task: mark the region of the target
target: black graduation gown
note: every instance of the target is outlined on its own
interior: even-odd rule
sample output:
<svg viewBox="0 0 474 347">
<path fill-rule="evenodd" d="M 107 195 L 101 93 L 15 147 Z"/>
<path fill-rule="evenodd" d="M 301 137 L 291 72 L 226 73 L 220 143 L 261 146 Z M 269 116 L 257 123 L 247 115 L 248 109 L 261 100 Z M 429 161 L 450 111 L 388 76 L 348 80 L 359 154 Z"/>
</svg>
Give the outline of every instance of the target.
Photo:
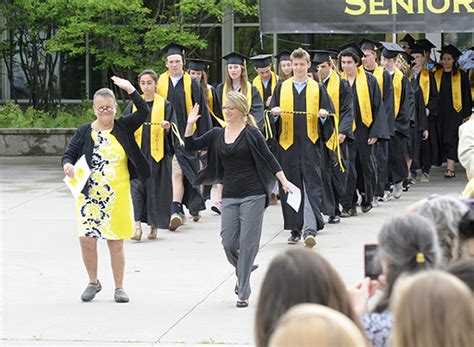
<svg viewBox="0 0 474 347">
<path fill-rule="evenodd" d="M 264 105 L 257 89 L 252 85 L 252 101 L 250 109 L 250 114 L 256 119 L 257 125 L 260 130 L 263 130 L 264 126 Z M 220 113 L 222 117 L 222 106 L 224 83 L 222 83 L 217 86 L 217 92 L 219 103 Z"/>
<path fill-rule="evenodd" d="M 413 118 L 413 123 L 411 129 L 410 142 L 411 140 L 411 151 L 409 154 L 411 159 L 413 160 L 411 168 L 420 168 L 420 158 L 422 142 L 426 142 L 428 140 L 423 140 L 423 132 L 428 129 L 428 119 L 426 115 L 426 111 L 424 103 L 423 94 L 421 89 L 418 84 L 417 80 L 414 77 L 411 81 L 411 85 L 414 92 L 414 107 L 415 115 Z"/>
<path fill-rule="evenodd" d="M 210 85 L 208 85 L 208 89 L 212 94 L 212 105 L 208 105 L 209 108 L 212 108 L 212 113 L 213 111 L 214 115 L 220 119 L 223 119 L 222 112 L 221 104 L 220 103 L 216 88 Z M 212 123 L 212 127 L 221 127 L 221 125 L 209 111 L 210 118 Z"/>
<path fill-rule="evenodd" d="M 430 83 L 428 103 L 424 107 L 429 110 L 429 114 L 427 118 L 429 136 L 427 140 L 420 143 L 420 161 L 419 165 L 423 171 L 429 172 L 432 165 L 436 165 L 438 166 L 442 164 L 441 152 L 439 146 L 440 141 L 439 138 L 439 112 L 438 108 L 439 104 L 439 97 L 434 76 L 432 72 L 430 72 Z M 419 87 L 420 73 L 414 79 Z M 420 92 L 423 93 L 423 91 L 420 87 Z"/>
<path fill-rule="evenodd" d="M 380 138 L 374 146 L 374 150 L 376 169 L 376 180 L 377 182 L 375 190 L 375 196 L 383 197 L 386 184 L 388 180 L 388 174 L 387 170 L 388 164 L 388 146 L 389 140 Z M 383 101 L 390 137 L 394 137 L 394 125 L 395 121 L 394 114 L 394 96 L 393 91 L 392 78 L 389 72 L 385 70 L 383 72 Z"/>
<path fill-rule="evenodd" d="M 268 115 L 267 117 L 268 125 L 270 129 L 265 128 L 263 132 L 265 136 L 267 144 L 272 152 L 276 157 L 277 153 L 277 149 L 278 147 L 276 137 L 276 127 L 275 118 Z M 272 95 L 271 84 L 271 79 L 270 79 L 266 88 L 262 80 L 261 82 L 262 86 L 263 93 L 264 91 L 263 100 L 264 110 L 270 110 L 270 103 L 267 107 L 266 101 Z M 265 115 L 264 113 L 264 117 L 266 117 Z"/>
<path fill-rule="evenodd" d="M 305 189 L 310 202 L 317 224 L 317 229 L 320 230 L 324 228 L 324 222 L 321 213 L 326 196 L 329 192 L 324 191 L 329 185 L 324 185 L 321 172 L 324 167 L 322 160 L 322 147 L 332 134 L 334 127 L 334 121 L 333 117 L 327 117 L 325 121 L 319 120 L 319 138 L 314 145 L 307 135 L 307 121 L 305 115 L 294 115 L 294 142 L 286 151 L 278 143 L 277 158 L 288 180 L 294 184 L 301 190 L 302 200 L 298 213 L 297 213 L 286 203 L 287 197 L 280 185 L 280 197 L 284 220 L 284 229 L 289 230 L 301 231 L 304 223 L 304 195 Z M 294 105 L 294 111 L 306 111 L 306 87 L 299 93 L 293 85 Z M 324 85 L 320 85 L 319 107 L 333 113 L 334 109 L 326 89 Z M 276 87 L 272 99 L 271 108 L 280 106 L 282 85 L 280 82 Z M 277 141 L 281 132 L 281 118 L 276 116 Z"/>
<path fill-rule="evenodd" d="M 452 79 L 451 72 L 443 72 L 440 89 L 439 105 L 441 144 L 442 156 L 444 161 L 445 158 L 457 161 L 458 133 L 458 128 L 462 123 L 464 118 L 468 117 L 471 113 L 471 98 L 469 81 L 466 73 L 462 70 L 458 69 L 457 73 L 461 73 L 461 79 L 462 109 L 457 113 L 453 106 L 452 93 Z"/>
<path fill-rule="evenodd" d="M 405 75 L 402 80 L 402 87 L 400 99 L 400 103 L 398 115 L 395 119 L 394 126 L 394 135 L 389 142 L 388 174 L 390 183 L 399 183 L 408 176 L 408 170 L 405 157 L 408 141 L 410 134 L 410 124 L 415 113 L 413 90 L 412 90 L 410 82 Z"/>
<path fill-rule="evenodd" d="M 161 126 L 159 125 L 144 125 L 142 132 L 141 150 L 147 161 L 150 167 L 151 175 L 146 181 L 144 185 L 138 180 L 134 179 L 131 183 L 132 200 L 134 208 L 134 214 L 135 220 L 139 220 L 150 225 L 163 229 L 168 229 L 171 214 L 172 194 L 172 158 L 175 138 L 172 133 L 171 129 L 165 133 L 164 142 L 164 157 L 158 162 L 151 156 L 150 145 L 150 131 L 152 126 Z M 176 123 L 176 116 L 172 104 L 166 101 L 165 104 L 165 119 L 171 123 Z M 132 104 L 130 103 L 124 111 L 126 113 L 131 113 Z M 148 116 L 145 122 L 151 122 L 151 111 Z M 152 111 L 153 102 L 147 103 Z"/>
<path fill-rule="evenodd" d="M 183 179 L 185 191 L 182 203 L 187 207 L 191 214 L 195 214 L 205 209 L 205 201 L 199 186 L 192 185 L 195 181 L 197 173 L 200 169 L 198 153 L 185 151 L 184 146 L 175 146 L 175 154 L 177 159 L 183 172 L 184 179 Z M 174 87 L 170 77 L 169 82 L 167 100 L 174 106 L 176 115 L 178 129 L 182 139 L 184 139 L 184 134 L 187 122 L 187 114 L 183 78 Z M 194 135 L 199 136 L 203 134 L 211 128 L 212 124 L 207 107 L 200 106 L 200 112 L 201 116 L 197 122 L 197 128 Z M 193 106 L 196 102 L 200 105 L 207 105 L 200 85 L 198 81 L 192 79 L 192 100 Z"/>
<path fill-rule="evenodd" d="M 349 83 L 341 78 L 340 80 L 339 107 L 339 133 L 346 135 L 346 139 L 340 146 L 342 160 L 345 171 L 343 172 L 338 162 L 337 153 L 330 150 L 327 146 L 323 145 L 324 161 L 324 165 L 327 170 L 322 170 L 323 176 L 325 172 L 329 174 L 329 180 L 330 188 L 324 191 L 331 191 L 333 196 L 326 194 L 325 201 L 331 199 L 333 210 L 328 214 L 332 216 L 340 215 L 339 206 L 340 199 L 345 193 L 349 170 L 348 145 L 348 141 L 353 141 L 354 137 L 352 130 L 353 121 L 354 117 L 353 112 L 353 96 Z M 326 87 L 330 79 L 327 79 L 324 83 Z M 326 183 L 326 180 L 322 180 Z"/>
<path fill-rule="evenodd" d="M 358 100 L 356 85 L 356 80 L 351 87 L 353 96 L 354 117 L 356 124 L 356 129 L 354 133 L 355 140 L 349 144 L 349 174 L 346 188 L 346 192 L 341 200 L 341 203 L 345 210 L 349 210 L 353 208 L 357 200 L 355 194 L 356 187 L 362 193 L 364 193 L 364 199 L 363 203 L 368 204 L 372 202 L 377 181 L 376 172 L 376 166 L 373 146 L 367 144 L 369 138 L 383 139 L 388 140 L 390 136 L 389 129 L 388 119 L 385 113 L 385 109 L 379 86 L 375 77 L 371 74 L 366 72 L 372 111 L 372 123 L 369 128 L 363 123 Z"/>
</svg>

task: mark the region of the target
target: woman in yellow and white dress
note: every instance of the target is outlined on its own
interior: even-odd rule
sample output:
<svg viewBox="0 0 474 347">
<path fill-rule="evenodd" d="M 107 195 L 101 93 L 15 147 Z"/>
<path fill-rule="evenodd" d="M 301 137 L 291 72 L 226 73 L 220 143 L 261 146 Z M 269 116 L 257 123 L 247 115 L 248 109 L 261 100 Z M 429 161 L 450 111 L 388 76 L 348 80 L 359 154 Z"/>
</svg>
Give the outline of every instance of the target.
<svg viewBox="0 0 474 347">
<path fill-rule="evenodd" d="M 123 287 L 125 260 L 123 245 L 123 240 L 132 237 L 134 227 L 132 203 L 130 189 L 130 179 L 137 177 L 144 180 L 150 175 L 149 166 L 134 139 L 134 132 L 142 125 L 149 113 L 149 107 L 129 81 L 116 77 L 111 77 L 114 83 L 129 94 L 136 106 L 138 111 L 115 120 L 116 102 L 113 92 L 107 88 L 102 88 L 95 93 L 93 107 L 97 120 L 80 126 L 68 146 L 62 160 L 64 173 L 71 178 L 75 176 L 74 165 L 83 154 L 91 170 L 91 174 L 83 190 L 76 201 L 77 218 L 80 244 L 84 263 L 89 276 L 89 284 L 81 296 L 82 301 L 91 301 L 103 287 L 97 278 L 97 238 L 106 239 L 109 248 L 115 284 L 115 302 L 128 302 L 129 298 Z"/>
</svg>

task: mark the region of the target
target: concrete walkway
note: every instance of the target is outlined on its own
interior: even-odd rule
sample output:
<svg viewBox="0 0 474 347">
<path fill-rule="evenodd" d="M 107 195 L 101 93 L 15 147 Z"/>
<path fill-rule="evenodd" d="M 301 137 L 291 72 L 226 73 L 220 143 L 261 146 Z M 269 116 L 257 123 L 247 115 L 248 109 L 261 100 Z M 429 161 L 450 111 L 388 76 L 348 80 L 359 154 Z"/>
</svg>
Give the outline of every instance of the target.
<svg viewBox="0 0 474 347">
<path fill-rule="evenodd" d="M 131 299 L 129 304 L 118 304 L 113 301 L 114 286 L 105 242 L 99 242 L 99 276 L 104 288 L 91 303 L 80 302 L 80 296 L 88 281 L 82 262 L 76 233 L 74 200 L 62 181 L 63 176 L 58 158 L 0 158 L 1 299 L 0 346 L 179 346 L 222 345 L 244 346 L 253 345 L 253 330 L 255 310 L 260 286 L 269 263 L 274 256 L 289 247 L 286 243 L 288 232 L 282 230 L 281 206 L 270 206 L 266 212 L 261 247 L 257 260 L 260 267 L 252 276 L 252 292 L 249 309 L 235 308 L 236 296 L 232 293 L 236 278 L 227 262 L 220 244 L 219 231 L 220 217 L 205 210 L 201 222 L 195 223 L 190 220 L 177 233 L 160 229 L 157 241 L 148 241 L 145 234 L 142 242 L 126 241 L 126 268 L 125 287 Z M 360 213 L 358 217 L 343 220 L 340 225 L 330 225 L 318 236 L 315 250 L 324 255 L 338 270 L 347 286 L 363 277 L 363 244 L 375 242 L 378 230 L 388 216 L 401 212 L 410 204 L 433 193 L 446 194 L 457 194 L 462 191 L 465 181 L 462 168 L 457 167 L 457 178 L 449 180 L 442 177 L 443 169 L 435 169 L 430 183 L 418 183 L 399 200 L 384 203 L 367 214 Z"/>
</svg>

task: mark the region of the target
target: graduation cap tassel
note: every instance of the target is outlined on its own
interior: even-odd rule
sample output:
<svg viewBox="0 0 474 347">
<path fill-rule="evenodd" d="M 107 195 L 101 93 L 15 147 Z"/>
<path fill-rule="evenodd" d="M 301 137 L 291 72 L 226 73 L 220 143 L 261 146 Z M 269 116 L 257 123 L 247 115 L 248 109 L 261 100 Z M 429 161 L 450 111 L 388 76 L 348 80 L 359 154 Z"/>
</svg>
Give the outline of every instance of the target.
<svg viewBox="0 0 474 347">
<path fill-rule="evenodd" d="M 260 42 L 261 50 L 263 50 L 263 34 L 261 31 L 259 37 L 260 35 Z"/>
</svg>

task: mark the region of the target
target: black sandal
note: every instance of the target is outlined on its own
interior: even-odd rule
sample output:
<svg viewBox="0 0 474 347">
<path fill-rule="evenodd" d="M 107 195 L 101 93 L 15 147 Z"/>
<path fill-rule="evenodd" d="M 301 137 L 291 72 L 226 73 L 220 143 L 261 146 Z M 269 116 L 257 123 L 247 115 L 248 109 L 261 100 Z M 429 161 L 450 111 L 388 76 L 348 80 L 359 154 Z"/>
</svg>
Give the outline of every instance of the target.
<svg viewBox="0 0 474 347">
<path fill-rule="evenodd" d="M 236 304 L 236 307 L 241 308 L 243 308 L 248 307 L 249 303 L 248 299 L 243 300 L 239 299 Z"/>
<path fill-rule="evenodd" d="M 455 172 L 454 170 L 447 169 L 444 175 L 445 178 L 452 178 L 456 177 Z"/>
</svg>

